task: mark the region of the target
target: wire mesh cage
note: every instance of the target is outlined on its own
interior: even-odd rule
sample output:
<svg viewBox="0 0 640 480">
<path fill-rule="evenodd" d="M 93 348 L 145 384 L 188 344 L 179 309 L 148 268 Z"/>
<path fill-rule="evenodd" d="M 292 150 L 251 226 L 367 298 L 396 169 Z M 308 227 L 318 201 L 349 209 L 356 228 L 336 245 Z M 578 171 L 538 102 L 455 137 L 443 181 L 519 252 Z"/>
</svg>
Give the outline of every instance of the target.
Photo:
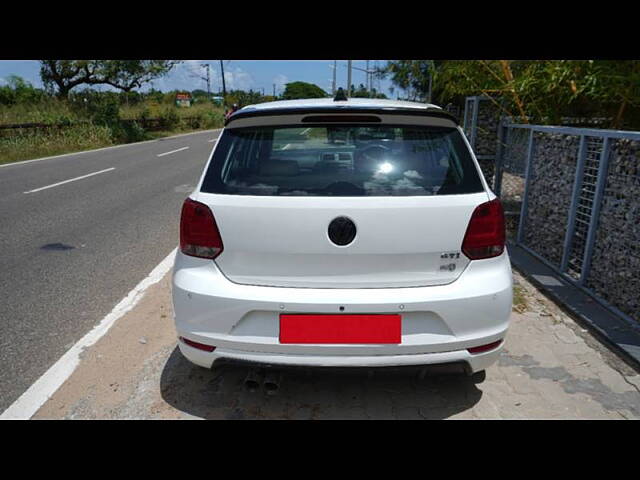
<svg viewBox="0 0 640 480">
<path fill-rule="evenodd" d="M 508 237 L 539 258 L 612 311 L 637 326 L 640 318 L 640 185 L 640 132 L 630 132 L 506 123 L 500 126 L 496 170 L 496 194 L 500 196 L 506 212 Z"/>
</svg>

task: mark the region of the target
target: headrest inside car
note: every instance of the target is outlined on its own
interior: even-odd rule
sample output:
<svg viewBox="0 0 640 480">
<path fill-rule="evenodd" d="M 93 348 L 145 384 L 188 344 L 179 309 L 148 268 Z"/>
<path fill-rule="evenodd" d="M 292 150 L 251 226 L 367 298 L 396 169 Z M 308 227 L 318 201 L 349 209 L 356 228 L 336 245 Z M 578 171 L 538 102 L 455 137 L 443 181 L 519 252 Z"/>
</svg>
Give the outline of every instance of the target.
<svg viewBox="0 0 640 480">
<path fill-rule="evenodd" d="M 294 176 L 299 174 L 299 169 L 298 162 L 294 160 L 270 160 L 260 165 L 260 174 L 264 176 Z"/>
</svg>

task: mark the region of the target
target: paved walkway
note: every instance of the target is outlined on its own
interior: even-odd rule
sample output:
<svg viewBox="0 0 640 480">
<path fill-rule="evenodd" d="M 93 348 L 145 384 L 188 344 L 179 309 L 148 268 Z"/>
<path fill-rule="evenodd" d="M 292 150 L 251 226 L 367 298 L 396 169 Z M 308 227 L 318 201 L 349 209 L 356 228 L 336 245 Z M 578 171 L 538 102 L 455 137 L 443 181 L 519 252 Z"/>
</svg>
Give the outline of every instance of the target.
<svg viewBox="0 0 640 480">
<path fill-rule="evenodd" d="M 84 353 L 81 364 L 71 377 L 33 418 L 118 419 L 404 419 L 606 419 L 640 418 L 640 375 L 608 350 L 536 290 L 518 274 L 514 273 L 516 284 L 514 310 L 505 350 L 497 364 L 489 369 L 484 383 L 474 384 L 469 378 L 456 376 L 428 377 L 421 381 L 411 376 L 395 374 L 377 374 L 370 378 L 365 374 L 285 373 L 278 394 L 270 397 L 260 391 L 251 393 L 242 388 L 247 369 L 229 366 L 217 373 L 190 365 L 177 350 L 171 310 L 169 275 L 150 289 L 136 308 L 118 321 L 104 338 Z"/>
</svg>

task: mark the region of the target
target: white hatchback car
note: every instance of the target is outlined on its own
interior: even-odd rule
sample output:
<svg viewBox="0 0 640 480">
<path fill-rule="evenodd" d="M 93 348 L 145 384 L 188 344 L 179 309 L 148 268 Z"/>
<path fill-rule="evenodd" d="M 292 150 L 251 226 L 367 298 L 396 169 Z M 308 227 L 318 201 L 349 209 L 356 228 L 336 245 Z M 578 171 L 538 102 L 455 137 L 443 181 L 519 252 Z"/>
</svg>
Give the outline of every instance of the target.
<svg viewBox="0 0 640 480">
<path fill-rule="evenodd" d="M 468 374 L 482 371 L 497 360 L 507 331 L 512 303 L 512 277 L 506 246 L 503 207 L 485 182 L 475 156 L 455 119 L 439 107 L 419 103 L 366 99 L 317 99 L 273 102 L 241 108 L 228 119 L 196 188 L 181 208 L 180 245 L 173 272 L 173 301 L 180 351 L 195 364 L 209 368 L 218 360 L 246 362 L 255 365 L 322 367 L 389 367 L 455 364 Z"/>
</svg>

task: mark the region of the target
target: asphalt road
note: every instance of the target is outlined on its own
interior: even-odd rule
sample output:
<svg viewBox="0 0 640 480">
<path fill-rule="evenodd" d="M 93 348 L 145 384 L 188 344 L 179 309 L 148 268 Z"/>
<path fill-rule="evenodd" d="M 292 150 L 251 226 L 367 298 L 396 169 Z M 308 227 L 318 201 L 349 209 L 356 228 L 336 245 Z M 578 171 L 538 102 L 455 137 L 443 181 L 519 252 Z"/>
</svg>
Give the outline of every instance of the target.
<svg viewBox="0 0 640 480">
<path fill-rule="evenodd" d="M 0 167 L 0 345 L 0 413 L 9 406 L 74 344 L 96 324 L 165 257 L 179 243 L 179 215 L 182 202 L 194 187 L 220 131 L 208 131 L 150 142 Z"/>
</svg>

